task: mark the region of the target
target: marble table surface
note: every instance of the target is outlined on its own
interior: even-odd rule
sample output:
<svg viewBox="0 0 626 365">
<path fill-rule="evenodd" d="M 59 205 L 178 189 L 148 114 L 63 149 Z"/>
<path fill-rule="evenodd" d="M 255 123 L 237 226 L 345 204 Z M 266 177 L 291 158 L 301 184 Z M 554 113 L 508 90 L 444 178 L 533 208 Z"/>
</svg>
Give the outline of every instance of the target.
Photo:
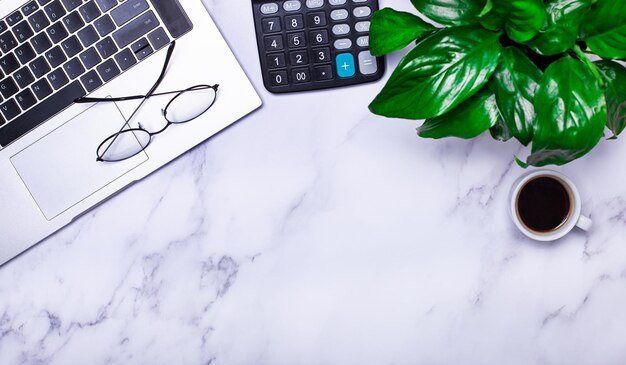
<svg viewBox="0 0 626 365">
<path fill-rule="evenodd" d="M 590 155 L 559 170 L 571 177 L 581 190 L 585 212 L 596 222 L 590 233 L 576 231 L 556 243 L 545 244 L 527 240 L 512 226 L 506 208 L 510 184 L 525 171 L 513 164 L 513 154 L 526 154 L 516 143 L 498 143 L 485 136 L 472 141 L 453 140 L 437 141 L 417 139 L 415 121 L 389 120 L 371 115 L 366 108 L 383 83 L 315 93 L 275 96 L 263 89 L 248 0 L 203 0 L 264 100 L 264 107 L 90 213 L 0 269 L 0 364 L 575 364 L 622 364 L 626 363 L 626 176 L 624 171 L 625 141 L 604 142 Z M 381 0 L 382 5 L 409 10 L 410 0 Z M 387 59 L 393 68 L 401 55 Z"/>
</svg>

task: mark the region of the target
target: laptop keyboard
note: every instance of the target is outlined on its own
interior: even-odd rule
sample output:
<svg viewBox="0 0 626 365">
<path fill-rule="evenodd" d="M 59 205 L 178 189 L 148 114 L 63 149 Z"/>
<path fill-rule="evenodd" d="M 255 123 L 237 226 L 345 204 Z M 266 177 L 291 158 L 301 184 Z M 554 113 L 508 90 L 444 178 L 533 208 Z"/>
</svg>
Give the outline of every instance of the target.
<svg viewBox="0 0 626 365">
<path fill-rule="evenodd" d="M 172 37 L 177 38 L 191 29 L 191 24 L 176 0 L 31 0 L 0 21 L 0 148 L 8 145 L 72 104 L 74 100 L 90 93 L 170 43 Z"/>
</svg>

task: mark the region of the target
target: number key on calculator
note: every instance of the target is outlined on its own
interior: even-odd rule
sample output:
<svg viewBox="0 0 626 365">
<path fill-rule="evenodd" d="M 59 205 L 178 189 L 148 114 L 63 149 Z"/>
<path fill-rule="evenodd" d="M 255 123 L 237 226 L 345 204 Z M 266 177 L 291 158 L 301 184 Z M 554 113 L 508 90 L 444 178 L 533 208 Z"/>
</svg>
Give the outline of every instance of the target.
<svg viewBox="0 0 626 365">
<path fill-rule="evenodd" d="M 372 12 L 378 9 L 378 0 L 252 0 L 260 59 L 266 89 L 274 93 L 282 93 L 321 89 L 359 84 L 379 80 L 384 72 L 384 58 L 374 57 L 369 52 L 369 31 Z"/>
</svg>

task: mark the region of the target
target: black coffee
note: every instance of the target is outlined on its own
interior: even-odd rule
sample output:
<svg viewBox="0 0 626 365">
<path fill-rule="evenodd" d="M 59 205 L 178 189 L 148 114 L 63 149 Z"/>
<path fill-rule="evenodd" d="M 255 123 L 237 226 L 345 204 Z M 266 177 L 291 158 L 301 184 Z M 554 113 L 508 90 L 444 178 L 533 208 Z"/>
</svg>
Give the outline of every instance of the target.
<svg viewBox="0 0 626 365">
<path fill-rule="evenodd" d="M 519 194 L 517 203 L 518 213 L 520 218 L 525 226 L 531 230 L 543 233 L 552 231 L 557 229 L 567 220 L 570 213 L 571 206 L 570 195 L 567 189 L 560 180 L 550 177 L 544 176 L 528 181 L 522 188 Z"/>
</svg>

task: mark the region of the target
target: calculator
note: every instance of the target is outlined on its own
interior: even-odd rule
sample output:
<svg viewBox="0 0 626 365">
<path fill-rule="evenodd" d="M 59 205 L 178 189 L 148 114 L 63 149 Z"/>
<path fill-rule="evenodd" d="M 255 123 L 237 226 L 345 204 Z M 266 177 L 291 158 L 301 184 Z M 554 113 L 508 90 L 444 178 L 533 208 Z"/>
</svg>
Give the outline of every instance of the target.
<svg viewBox="0 0 626 365">
<path fill-rule="evenodd" d="M 378 9 L 378 0 L 252 0 L 259 53 L 264 83 L 267 90 L 273 93 L 284 93 L 331 88 L 359 84 L 379 80 L 383 75 L 385 66 L 383 57 L 373 57 L 369 50 L 369 31 L 372 12 Z"/>
</svg>

